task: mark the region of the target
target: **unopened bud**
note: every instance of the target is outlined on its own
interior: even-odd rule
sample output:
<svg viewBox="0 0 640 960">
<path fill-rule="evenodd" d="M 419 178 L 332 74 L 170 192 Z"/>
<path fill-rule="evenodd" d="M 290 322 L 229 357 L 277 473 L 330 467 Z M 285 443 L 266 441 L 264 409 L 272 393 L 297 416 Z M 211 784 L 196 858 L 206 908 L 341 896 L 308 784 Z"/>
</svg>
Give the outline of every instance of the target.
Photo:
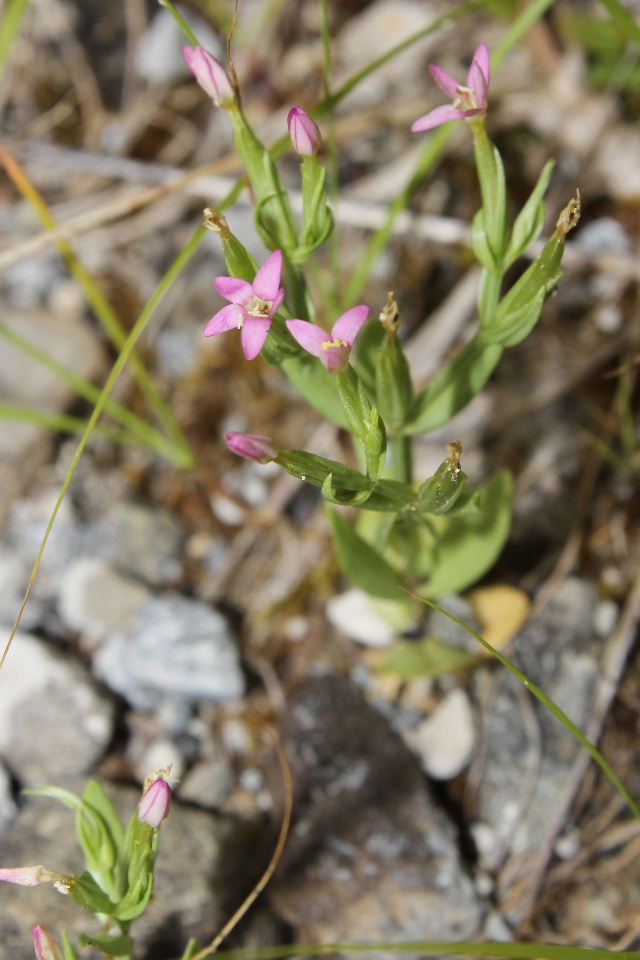
<svg viewBox="0 0 640 960">
<path fill-rule="evenodd" d="M 252 460 L 264 464 L 269 463 L 277 457 L 277 453 L 271 444 L 270 438 L 262 435 L 246 434 L 235 432 L 229 432 L 225 434 L 225 441 L 230 451 L 246 459 Z"/>
<path fill-rule="evenodd" d="M 143 794 L 138 807 L 138 819 L 154 828 L 159 827 L 160 823 L 169 815 L 172 797 L 170 788 L 165 778 L 159 777 L 150 784 Z"/>
<path fill-rule="evenodd" d="M 37 960 L 63 960 L 63 953 L 59 944 L 51 932 L 41 925 L 36 924 L 32 929 L 33 942 L 35 953 Z"/>
<path fill-rule="evenodd" d="M 54 883 L 69 881 L 68 877 L 50 870 L 41 865 L 21 867 L 0 868 L 0 881 L 8 882 L 16 885 L 31 886 L 49 882 Z"/>
<path fill-rule="evenodd" d="M 230 81 L 221 63 L 201 46 L 192 47 L 185 45 L 183 51 L 185 61 L 201 87 L 211 98 L 216 105 L 226 107 L 236 98 Z"/>
<path fill-rule="evenodd" d="M 320 130 L 312 118 L 300 106 L 294 106 L 289 112 L 287 120 L 290 137 L 295 152 L 301 156 L 314 156 L 317 152 L 322 141 Z"/>
</svg>

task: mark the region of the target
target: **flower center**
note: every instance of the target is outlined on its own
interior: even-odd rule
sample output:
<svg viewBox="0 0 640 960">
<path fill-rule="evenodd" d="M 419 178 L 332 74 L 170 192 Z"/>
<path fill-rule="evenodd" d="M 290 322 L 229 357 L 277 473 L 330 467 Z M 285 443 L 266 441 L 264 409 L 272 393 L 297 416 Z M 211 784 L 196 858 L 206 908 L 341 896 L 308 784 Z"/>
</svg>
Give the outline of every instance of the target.
<svg viewBox="0 0 640 960">
<path fill-rule="evenodd" d="M 341 348 L 345 349 L 349 348 L 349 344 L 345 341 L 337 337 L 332 340 L 322 342 L 322 348 L 325 350 L 329 350 L 333 348 Z"/>
<path fill-rule="evenodd" d="M 245 308 L 245 315 L 258 318 L 263 318 L 268 319 L 272 305 L 272 301 L 266 301 L 254 295 Z"/>
<path fill-rule="evenodd" d="M 452 106 L 466 110 L 473 109 L 478 109 L 478 105 L 476 97 L 476 92 L 474 88 L 459 85 L 456 89 L 458 95 Z"/>
</svg>

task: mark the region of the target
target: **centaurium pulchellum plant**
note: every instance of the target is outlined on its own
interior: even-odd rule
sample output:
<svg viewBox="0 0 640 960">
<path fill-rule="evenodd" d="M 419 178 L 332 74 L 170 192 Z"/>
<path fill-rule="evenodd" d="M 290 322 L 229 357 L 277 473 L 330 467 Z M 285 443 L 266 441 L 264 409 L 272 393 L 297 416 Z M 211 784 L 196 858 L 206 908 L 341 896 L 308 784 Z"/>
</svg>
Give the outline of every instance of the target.
<svg viewBox="0 0 640 960">
<path fill-rule="evenodd" d="M 34 866 L 0 868 L 0 881 L 26 886 L 49 883 L 98 920 L 101 929 L 79 937 L 80 946 L 92 945 L 108 957 L 116 956 L 129 960 L 133 957 L 134 941 L 130 932 L 131 923 L 146 909 L 154 888 L 154 867 L 158 848 L 161 823 L 167 818 L 171 805 L 171 789 L 167 779 L 170 772 L 169 768 L 157 772 L 147 779 L 136 810 L 126 827 L 111 800 L 98 782 L 90 781 L 81 797 L 57 787 L 46 787 L 28 792 L 56 799 L 76 813 L 76 833 L 84 854 L 85 870 L 79 875 L 64 875 L 40 865 Z M 59 939 L 42 925 L 37 924 L 32 928 L 33 944 L 37 960 L 80 960 L 80 956 L 66 933 L 62 931 Z"/>
<path fill-rule="evenodd" d="M 422 391 L 416 393 L 399 333 L 400 311 L 393 294 L 373 321 L 367 304 L 349 305 L 339 318 L 330 318 L 311 296 L 303 266 L 333 231 L 318 123 L 300 106 L 292 106 L 287 119 L 292 148 L 300 158 L 303 204 L 301 221 L 294 218 L 291 201 L 269 152 L 254 133 L 224 67 L 201 47 L 185 49 L 186 62 L 211 99 L 229 113 L 235 142 L 256 199 L 256 230 L 271 253 L 260 267 L 217 212 L 208 210 L 205 222 L 221 237 L 229 275 L 215 279 L 216 289 L 232 303 L 218 311 L 204 329 L 207 337 L 239 327 L 246 359 L 261 356 L 281 368 L 316 410 L 352 434 L 357 466 L 348 465 L 299 449 L 279 450 L 269 437 L 234 433 L 225 437 L 231 451 L 262 463 L 274 460 L 291 474 L 319 487 L 327 503 L 358 508 L 358 520 L 352 526 L 339 511 L 328 510 L 338 556 L 348 577 L 374 597 L 407 606 L 406 585 L 425 599 L 468 587 L 492 565 L 506 540 L 510 524 L 512 480 L 506 471 L 498 472 L 479 487 L 472 487 L 461 465 L 462 445 L 454 440 L 433 477 L 414 477 L 411 446 L 414 436 L 446 425 L 483 387 L 506 349 L 522 341 L 535 326 L 547 297 L 558 282 L 565 237 L 579 217 L 579 201 L 572 201 L 559 218 L 554 232 L 542 251 L 509 290 L 503 291 L 505 272 L 539 236 L 546 218 L 542 200 L 554 166 L 547 163 L 532 193 L 510 227 L 503 162 L 486 129 L 491 74 L 489 49 L 483 42 L 476 49 L 464 83 L 460 83 L 441 66 L 431 64 L 430 73 L 452 103 L 433 109 L 412 124 L 413 132 L 427 131 L 452 120 L 465 120 L 472 135 L 483 206 L 473 221 L 472 245 L 483 271 L 477 300 L 479 324 L 476 334 L 432 379 Z"/>
</svg>

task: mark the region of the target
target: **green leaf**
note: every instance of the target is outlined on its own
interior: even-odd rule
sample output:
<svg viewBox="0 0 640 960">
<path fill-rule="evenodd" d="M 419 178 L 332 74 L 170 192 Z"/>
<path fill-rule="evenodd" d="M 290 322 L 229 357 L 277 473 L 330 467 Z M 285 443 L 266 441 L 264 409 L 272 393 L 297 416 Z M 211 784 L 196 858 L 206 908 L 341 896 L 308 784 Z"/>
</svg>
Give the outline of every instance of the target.
<svg viewBox="0 0 640 960">
<path fill-rule="evenodd" d="M 430 638 L 425 638 L 418 641 L 402 641 L 394 645 L 387 655 L 377 665 L 379 670 L 405 678 L 429 676 L 433 677 L 465 668 L 471 665 L 476 659 L 473 655 Z"/>
<path fill-rule="evenodd" d="M 489 342 L 498 344 L 503 348 L 514 346 L 526 338 L 533 329 L 538 321 L 547 298 L 547 291 L 543 288 L 527 302 L 522 303 L 518 306 L 510 309 L 503 308 L 496 313 L 495 327 L 489 325 L 482 333 L 482 337 Z M 560 278 L 561 274 L 558 270 L 556 281 Z"/>
<path fill-rule="evenodd" d="M 544 225 L 545 211 L 542 201 L 555 165 L 554 161 L 550 160 L 546 163 L 530 196 L 514 222 L 505 256 L 504 265 L 504 271 L 537 239 Z"/>
<path fill-rule="evenodd" d="M 61 931 L 61 941 L 64 960 L 80 960 L 80 957 L 65 931 Z"/>
<path fill-rule="evenodd" d="M 478 513 L 459 517 L 437 516 L 429 519 L 436 536 L 433 553 L 430 579 L 415 592 L 427 598 L 436 598 L 445 594 L 464 590 L 481 577 L 494 563 L 502 549 L 509 533 L 512 507 L 512 477 L 506 470 L 495 474 L 479 491 Z"/>
<path fill-rule="evenodd" d="M 332 476 L 332 485 L 337 489 L 353 492 L 358 491 L 371 491 L 373 482 L 363 474 L 337 461 L 301 450 L 293 449 L 289 450 L 281 450 L 274 460 L 292 475 L 306 482 L 319 486 L 324 484 L 328 476 Z"/>
<path fill-rule="evenodd" d="M 498 343 L 489 343 L 476 336 L 458 352 L 454 358 L 435 376 L 423 391 L 417 396 L 412 408 L 405 432 L 412 435 L 434 430 L 450 421 L 454 415 L 464 408 L 483 387 L 502 356 L 503 349 Z"/>
<path fill-rule="evenodd" d="M 488 241 L 485 221 L 484 210 L 480 209 L 473 218 L 472 225 L 472 235 L 471 240 L 473 252 L 480 263 L 490 272 L 496 272 L 498 269 L 498 265 Z"/>
<path fill-rule="evenodd" d="M 373 596 L 385 599 L 402 599 L 407 596 L 401 589 L 401 580 L 394 568 L 358 534 L 342 515 L 333 509 L 328 509 L 328 515 L 331 525 L 335 547 L 341 567 L 354 584 Z"/>
<path fill-rule="evenodd" d="M 94 780 L 89 782 L 83 794 L 83 801 L 100 816 L 106 825 L 117 848 L 121 849 L 124 843 L 125 831 L 123 823 L 113 802 L 99 782 Z"/>
<path fill-rule="evenodd" d="M 97 933 L 93 935 L 80 935 L 79 940 L 83 946 L 94 946 L 101 950 L 104 954 L 110 957 L 128 957 L 132 954 L 135 944 L 134 940 L 128 934 L 121 934 L 116 936 L 112 936 L 107 933 Z"/>
<path fill-rule="evenodd" d="M 332 375 L 326 369 L 319 360 L 309 356 L 304 358 L 292 358 L 284 360 L 281 365 L 283 370 L 294 385 L 308 402 L 325 417 L 338 426 L 344 429 L 349 429 L 336 383 Z"/>
</svg>

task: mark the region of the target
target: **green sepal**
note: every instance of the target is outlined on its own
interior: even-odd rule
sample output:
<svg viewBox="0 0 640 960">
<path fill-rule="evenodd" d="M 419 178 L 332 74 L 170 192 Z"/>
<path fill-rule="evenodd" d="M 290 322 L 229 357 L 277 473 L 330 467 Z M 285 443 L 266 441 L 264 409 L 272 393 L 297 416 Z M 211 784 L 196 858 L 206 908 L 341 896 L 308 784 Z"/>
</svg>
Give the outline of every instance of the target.
<svg viewBox="0 0 640 960">
<path fill-rule="evenodd" d="M 63 955 L 64 960 L 80 960 L 79 955 L 65 931 L 62 931 L 60 937 Z"/>
<path fill-rule="evenodd" d="M 222 244 L 227 270 L 230 276 L 237 277 L 252 283 L 258 269 L 258 263 L 241 242 L 230 230 L 227 219 L 215 209 L 207 208 L 204 212 L 203 221 L 206 228 L 218 235 Z"/>
<path fill-rule="evenodd" d="M 292 475 L 302 480 L 317 486 L 322 486 L 330 475 L 335 487 L 344 491 L 353 492 L 371 491 L 373 485 L 370 479 L 363 474 L 334 460 L 300 450 L 280 450 L 275 461 Z"/>
<path fill-rule="evenodd" d="M 423 391 L 416 396 L 404 432 L 411 435 L 434 430 L 446 424 L 480 392 L 500 360 L 503 350 L 499 343 L 485 342 L 477 335 L 467 344 L 440 370 Z"/>
<path fill-rule="evenodd" d="M 392 432 L 398 432 L 404 425 L 413 400 L 413 392 L 410 369 L 400 340 L 393 331 L 387 331 L 376 358 L 375 371 L 375 387 L 376 405 L 385 423 Z"/>
<path fill-rule="evenodd" d="M 146 907 L 152 895 L 154 878 L 153 869 L 158 847 L 159 831 L 138 819 L 137 814 L 133 814 L 127 830 L 125 842 L 125 861 L 127 865 L 126 892 L 116 907 L 113 915 L 121 922 L 129 921 L 140 915 Z"/>
<path fill-rule="evenodd" d="M 451 456 L 441 463 L 434 475 L 424 482 L 418 490 L 417 503 L 417 509 L 420 514 L 444 515 L 451 511 L 469 479 L 459 466 L 459 456 Z"/>
<path fill-rule="evenodd" d="M 368 489 L 363 490 L 356 492 L 340 490 L 334 483 L 333 474 L 329 472 L 321 486 L 321 491 L 323 499 L 334 504 L 342 506 L 363 506 L 368 500 L 371 494 L 372 485 L 370 480 L 370 485 Z"/>
<path fill-rule="evenodd" d="M 509 471 L 500 471 L 478 490 L 477 512 L 461 516 L 433 516 L 429 518 L 429 526 L 435 538 L 429 563 L 430 577 L 425 583 L 416 589 L 416 593 L 427 598 L 437 598 L 447 593 L 460 592 L 474 583 L 493 566 L 507 539 L 511 521 L 513 480 Z"/>
<path fill-rule="evenodd" d="M 113 916 L 116 906 L 98 884 L 89 872 L 85 871 L 79 876 L 74 878 L 68 892 L 69 898 L 91 914 L 102 914 L 106 916 Z"/>
<path fill-rule="evenodd" d="M 128 934 L 120 934 L 116 936 L 111 936 L 107 933 L 97 933 L 93 935 L 88 935 L 80 934 L 79 939 L 82 946 L 93 946 L 99 949 L 108 957 L 130 957 L 135 947 L 135 942 Z"/>
<path fill-rule="evenodd" d="M 303 224 L 298 248 L 291 254 L 291 261 L 296 264 L 301 264 L 305 262 L 314 250 L 327 240 L 334 228 L 334 221 L 332 212 L 327 202 L 326 185 L 326 171 L 316 156 L 304 156 L 301 163 L 303 202 Z"/>
<path fill-rule="evenodd" d="M 327 513 L 331 525 L 335 548 L 342 569 L 354 584 L 372 596 L 394 600 L 406 598 L 406 594 L 402 591 L 400 576 L 392 566 L 357 533 L 337 510 L 328 508 Z"/>
<path fill-rule="evenodd" d="M 531 194 L 514 222 L 504 259 L 504 266 L 505 270 L 526 251 L 529 246 L 537 239 L 544 225 L 545 217 L 545 210 L 542 201 L 545 194 L 555 165 L 554 161 L 550 160 L 545 165 Z"/>
</svg>

